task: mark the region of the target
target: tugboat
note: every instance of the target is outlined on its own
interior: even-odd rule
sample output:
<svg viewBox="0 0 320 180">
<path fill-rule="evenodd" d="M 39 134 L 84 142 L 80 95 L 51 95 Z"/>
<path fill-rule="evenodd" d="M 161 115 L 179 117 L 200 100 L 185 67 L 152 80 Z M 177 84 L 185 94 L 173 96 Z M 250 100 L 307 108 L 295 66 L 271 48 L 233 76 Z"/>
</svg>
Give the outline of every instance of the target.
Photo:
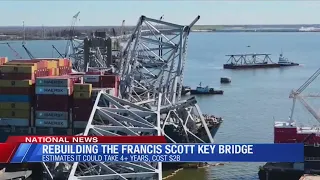
<svg viewBox="0 0 320 180">
<path fill-rule="evenodd" d="M 209 88 L 208 86 L 204 87 L 201 86 L 201 81 L 199 85 L 196 89 L 191 89 L 190 93 L 192 94 L 190 95 L 204 95 L 219 94 L 223 94 L 223 91 L 221 90 L 216 90 L 213 88 Z"/>
<path fill-rule="evenodd" d="M 281 66 L 299 66 L 299 64 L 297 63 L 292 62 L 288 60 L 288 59 L 283 56 L 283 53 L 281 53 L 279 59 L 278 64 Z"/>
</svg>

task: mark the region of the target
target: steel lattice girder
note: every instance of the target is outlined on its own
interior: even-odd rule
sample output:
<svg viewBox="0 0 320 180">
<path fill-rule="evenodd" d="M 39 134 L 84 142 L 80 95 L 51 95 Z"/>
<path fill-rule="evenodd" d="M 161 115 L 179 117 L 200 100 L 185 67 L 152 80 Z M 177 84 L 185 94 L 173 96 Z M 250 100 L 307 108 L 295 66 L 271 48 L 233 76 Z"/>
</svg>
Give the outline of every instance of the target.
<svg viewBox="0 0 320 180">
<path fill-rule="evenodd" d="M 96 101 L 86 128 L 83 135 L 88 136 L 94 135 L 95 136 L 113 136 L 132 135 L 137 136 L 144 135 L 160 135 L 160 128 L 159 121 L 160 103 L 156 111 L 150 110 L 122 99 L 117 98 L 107 94 L 104 92 L 100 92 L 97 97 Z M 71 171 L 69 175 L 69 179 L 93 179 L 97 180 L 101 179 L 128 179 L 132 178 L 145 179 L 162 179 L 162 174 L 161 163 L 128 163 L 124 162 L 116 163 L 111 163 L 103 162 L 101 163 L 76 163 L 72 164 Z"/>
<path fill-rule="evenodd" d="M 175 135 L 167 132 L 166 127 L 176 127 L 178 131 L 185 134 L 181 135 L 185 138 L 184 142 L 213 143 L 213 139 L 195 99 L 191 98 L 187 100 L 181 101 L 174 105 L 160 106 L 162 101 L 158 101 L 158 106 L 153 110 L 140 106 L 141 104 L 135 104 L 128 101 L 107 94 L 101 91 L 98 95 L 86 129 L 82 135 L 89 136 L 116 136 L 131 135 L 135 136 L 146 135 L 164 135 L 170 143 L 180 143 L 181 139 L 176 139 Z M 43 163 L 49 176 L 53 179 L 59 177 L 69 176 L 69 179 L 113 179 L 117 178 L 122 179 L 134 178 L 143 179 L 161 179 L 162 175 L 162 163 L 144 163 L 140 162 L 130 163 L 125 162 L 117 163 L 102 162 L 104 163 L 76 163 L 72 164 L 64 163 L 57 163 L 53 164 Z M 192 127 L 200 128 L 198 123 L 201 123 L 201 127 L 204 128 L 204 135 L 199 136 Z M 155 100 L 150 100 L 143 103 L 147 103 Z"/>
<path fill-rule="evenodd" d="M 187 40 L 191 27 L 197 22 L 200 17 L 199 15 L 189 26 L 180 25 L 141 16 L 136 27 L 131 36 L 122 54 L 122 56 L 118 71 L 122 78 L 120 86 L 122 96 L 134 102 L 141 101 L 149 98 L 150 94 L 154 98 L 159 93 L 163 93 L 163 104 L 170 104 L 170 103 L 180 99 L 183 76 L 184 66 L 186 56 Z M 176 91 L 179 86 L 178 92 Z"/>
</svg>

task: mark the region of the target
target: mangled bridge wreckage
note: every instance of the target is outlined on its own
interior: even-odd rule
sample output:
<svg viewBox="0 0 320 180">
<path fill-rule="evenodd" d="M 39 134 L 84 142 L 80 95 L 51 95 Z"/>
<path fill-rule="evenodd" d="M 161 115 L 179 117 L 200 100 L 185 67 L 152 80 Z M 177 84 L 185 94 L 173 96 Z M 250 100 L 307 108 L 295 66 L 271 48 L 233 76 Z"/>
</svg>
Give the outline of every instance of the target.
<svg viewBox="0 0 320 180">
<path fill-rule="evenodd" d="M 111 48 L 101 48 L 87 42 L 107 42 L 107 45 L 113 44 L 109 41 L 124 40 L 122 36 L 109 38 L 105 37 L 86 39 L 77 46 L 73 46 L 73 54 L 69 55 L 74 61 L 74 69 L 78 71 L 99 70 L 112 68 L 114 72 L 120 76 L 119 97 L 111 96 L 103 90 L 98 94 L 88 123 L 82 135 L 89 136 L 125 136 L 164 135 L 169 143 L 213 143 L 213 138 L 211 134 L 212 129 L 209 124 L 204 118 L 195 98 L 194 97 L 184 100 L 180 97 L 185 68 L 188 37 L 191 27 L 200 19 L 199 15 L 190 25 L 185 26 L 141 16 L 134 30 L 124 45 L 112 58 L 107 56 Z M 96 180 L 115 179 L 162 179 L 162 163 L 124 162 L 102 163 L 43 163 L 47 176 L 52 179 L 92 179 Z"/>
</svg>

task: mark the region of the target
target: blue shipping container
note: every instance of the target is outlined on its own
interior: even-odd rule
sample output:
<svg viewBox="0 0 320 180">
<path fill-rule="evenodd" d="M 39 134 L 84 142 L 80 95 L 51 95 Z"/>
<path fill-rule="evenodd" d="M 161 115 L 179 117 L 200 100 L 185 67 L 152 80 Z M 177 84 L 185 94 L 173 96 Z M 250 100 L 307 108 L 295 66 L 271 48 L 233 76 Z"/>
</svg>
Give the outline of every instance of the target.
<svg viewBox="0 0 320 180">
<path fill-rule="evenodd" d="M 44 87 L 38 86 L 40 87 L 36 87 L 36 94 L 39 95 L 43 94 L 52 95 L 52 94 L 55 95 L 70 95 L 71 93 L 71 92 L 70 88 L 66 87 Z"/>
<path fill-rule="evenodd" d="M 31 97 L 28 95 L 0 95 L 0 102 L 29 102 L 31 101 Z"/>
</svg>

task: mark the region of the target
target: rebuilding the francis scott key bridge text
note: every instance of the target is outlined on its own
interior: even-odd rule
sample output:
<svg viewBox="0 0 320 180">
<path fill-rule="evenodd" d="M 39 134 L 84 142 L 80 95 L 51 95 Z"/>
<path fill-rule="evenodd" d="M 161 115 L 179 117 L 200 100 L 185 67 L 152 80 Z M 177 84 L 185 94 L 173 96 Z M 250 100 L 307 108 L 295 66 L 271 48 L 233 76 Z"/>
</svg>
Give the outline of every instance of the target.
<svg viewBox="0 0 320 180">
<path fill-rule="evenodd" d="M 223 145 L 201 144 L 166 144 L 162 145 L 146 144 L 132 144 L 134 145 L 123 144 L 119 145 L 115 144 L 100 144 L 96 145 L 92 144 L 84 144 L 80 145 L 68 144 L 42 144 L 42 155 L 67 154 L 121 154 L 141 154 L 192 154 L 253 154 L 253 149 L 254 145 Z"/>
</svg>

